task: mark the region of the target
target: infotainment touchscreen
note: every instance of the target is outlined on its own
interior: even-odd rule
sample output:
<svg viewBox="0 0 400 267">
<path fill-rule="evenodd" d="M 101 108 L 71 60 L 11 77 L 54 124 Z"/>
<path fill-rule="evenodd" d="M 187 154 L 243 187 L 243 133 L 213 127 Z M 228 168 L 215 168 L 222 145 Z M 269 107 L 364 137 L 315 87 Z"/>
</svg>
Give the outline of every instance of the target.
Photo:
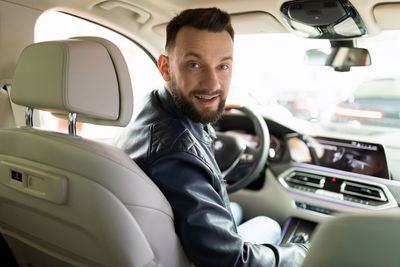
<svg viewBox="0 0 400 267">
<path fill-rule="evenodd" d="M 308 163 L 340 170 L 389 179 L 389 173 L 383 145 L 370 143 L 344 140 L 322 137 L 316 137 L 298 136 L 287 136 L 288 144 L 291 156 L 294 161 Z"/>
</svg>

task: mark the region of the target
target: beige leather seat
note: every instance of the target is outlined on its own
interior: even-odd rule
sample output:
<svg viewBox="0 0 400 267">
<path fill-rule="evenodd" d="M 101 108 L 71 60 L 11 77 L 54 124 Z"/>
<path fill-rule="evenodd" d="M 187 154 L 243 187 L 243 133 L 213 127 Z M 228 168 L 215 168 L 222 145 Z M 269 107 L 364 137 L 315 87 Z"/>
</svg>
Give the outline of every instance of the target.
<svg viewBox="0 0 400 267">
<path fill-rule="evenodd" d="M 397 209 L 390 212 L 373 213 L 339 216 L 321 224 L 317 228 L 311 240 L 311 246 L 307 256 L 302 267 L 313 267 L 317 266 L 332 267 L 342 266 L 361 267 L 395 267 L 400 266 L 400 255 L 399 251 L 400 237 L 400 229 L 399 225 L 400 219 L 400 214 Z"/>
<path fill-rule="evenodd" d="M 126 126 L 131 119 L 133 98 L 130 79 L 126 64 L 118 48 L 108 41 L 98 38 L 82 37 L 68 40 L 38 43 L 27 47 L 22 53 L 17 65 L 11 89 L 12 102 L 27 107 L 27 127 L 0 129 L 0 230 L 14 254 L 20 266 L 185 266 L 189 265 L 174 230 L 173 213 L 167 200 L 153 183 L 125 153 L 111 146 L 82 138 L 74 135 L 75 114 L 78 120 L 96 124 Z M 69 118 L 70 134 L 56 133 L 33 128 L 31 115 L 33 109 L 46 110 Z"/>
</svg>

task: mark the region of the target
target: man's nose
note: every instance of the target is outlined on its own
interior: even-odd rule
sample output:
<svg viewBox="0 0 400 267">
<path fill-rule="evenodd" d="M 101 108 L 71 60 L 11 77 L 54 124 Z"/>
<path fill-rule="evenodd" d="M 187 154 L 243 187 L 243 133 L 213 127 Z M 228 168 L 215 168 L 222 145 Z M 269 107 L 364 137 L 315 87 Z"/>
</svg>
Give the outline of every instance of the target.
<svg viewBox="0 0 400 267">
<path fill-rule="evenodd" d="M 206 88 L 210 90 L 211 91 L 219 90 L 221 87 L 220 80 L 217 73 L 217 70 L 216 70 L 209 68 L 211 69 L 207 69 L 204 74 L 202 80 L 202 85 L 201 83 L 202 88 Z"/>
</svg>

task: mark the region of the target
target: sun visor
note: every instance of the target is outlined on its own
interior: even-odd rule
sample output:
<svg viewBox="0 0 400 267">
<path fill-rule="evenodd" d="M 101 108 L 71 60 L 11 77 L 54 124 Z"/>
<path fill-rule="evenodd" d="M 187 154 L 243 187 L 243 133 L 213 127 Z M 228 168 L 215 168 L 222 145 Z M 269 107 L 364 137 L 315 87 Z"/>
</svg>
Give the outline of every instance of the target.
<svg viewBox="0 0 400 267">
<path fill-rule="evenodd" d="M 243 13 L 235 14 L 231 15 L 232 23 L 236 34 L 266 33 L 284 33 L 288 32 L 284 26 L 272 15 L 268 13 L 264 12 L 250 12 L 248 13 Z M 165 24 L 160 24 L 153 27 L 153 31 L 161 36 L 165 36 L 167 23 L 163 23 Z"/>
<path fill-rule="evenodd" d="M 373 10 L 373 13 L 375 17 L 376 22 L 381 29 L 388 30 L 400 29 L 400 3 L 391 3 L 389 4 L 383 4 L 375 6 Z"/>
<path fill-rule="evenodd" d="M 232 22 L 235 32 L 239 34 L 260 33 L 283 33 L 287 32 L 286 28 L 273 16 L 271 14 L 263 12 L 253 12 L 249 13 L 236 14 L 231 16 Z"/>
</svg>

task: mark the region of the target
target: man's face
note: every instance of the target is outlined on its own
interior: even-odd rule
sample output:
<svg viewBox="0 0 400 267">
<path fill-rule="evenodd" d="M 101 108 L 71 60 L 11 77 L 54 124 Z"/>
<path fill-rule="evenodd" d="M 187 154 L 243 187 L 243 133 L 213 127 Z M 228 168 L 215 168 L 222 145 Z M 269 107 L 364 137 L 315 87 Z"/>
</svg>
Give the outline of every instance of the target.
<svg viewBox="0 0 400 267">
<path fill-rule="evenodd" d="M 192 120 L 197 122 L 208 123 L 216 121 L 219 117 L 223 110 L 230 85 L 232 73 L 233 41 L 227 31 L 216 33 L 205 31 L 186 26 L 181 28 L 176 37 L 175 45 L 171 50 L 169 56 L 163 59 L 168 67 L 167 73 L 162 71 L 162 64 L 159 59 L 159 67 L 162 74 L 167 83 L 167 88 L 173 96 L 174 100 L 181 112 L 187 116 Z"/>
</svg>

